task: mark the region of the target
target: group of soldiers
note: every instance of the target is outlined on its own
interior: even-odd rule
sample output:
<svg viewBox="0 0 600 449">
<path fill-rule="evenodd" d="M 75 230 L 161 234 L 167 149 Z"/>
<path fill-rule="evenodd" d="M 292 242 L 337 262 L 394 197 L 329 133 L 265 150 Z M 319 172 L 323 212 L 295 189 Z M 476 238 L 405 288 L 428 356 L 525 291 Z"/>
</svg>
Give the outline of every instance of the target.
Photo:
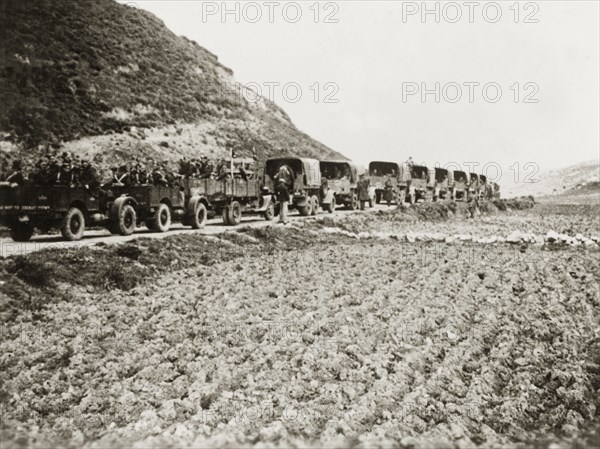
<svg viewBox="0 0 600 449">
<path fill-rule="evenodd" d="M 253 176 L 252 164 L 243 161 L 239 162 L 233 157 L 229 160 L 225 159 L 221 159 L 217 161 L 210 160 L 205 155 L 200 158 L 191 158 L 193 159 L 182 158 L 179 164 L 179 176 L 187 178 L 198 178 L 203 179 L 207 178 L 218 179 L 224 179 L 228 177 L 238 177 L 247 180 Z"/>
<path fill-rule="evenodd" d="M 175 186 L 181 178 L 202 178 L 223 179 L 229 177 L 239 177 L 246 180 L 254 176 L 252 164 L 248 162 L 236 162 L 232 159 L 209 160 L 205 155 L 200 158 L 188 159 L 184 157 L 179 164 L 179 172 L 172 171 L 166 162 L 156 162 L 151 159 L 143 162 L 136 158 L 132 164 L 124 164 L 110 168 L 110 178 L 102 184 L 100 180 L 101 176 L 90 161 L 67 152 L 60 154 L 48 154 L 41 157 L 34 163 L 23 163 L 21 159 L 16 159 L 11 162 L 5 159 L 1 162 L 0 171 L 0 182 L 21 185 L 28 183 L 35 185 L 47 186 L 64 185 L 72 187 L 83 186 L 89 189 L 95 189 L 102 185 L 106 186 L 117 185 L 152 185 Z M 24 164 L 28 166 L 26 176 Z"/>
<path fill-rule="evenodd" d="M 8 162 L 4 159 L 2 170 L 0 170 L 0 182 L 5 182 L 13 184 L 22 185 L 29 181 L 36 185 L 48 186 L 61 185 L 73 186 L 82 185 L 88 188 L 96 188 L 100 185 L 96 169 L 93 166 L 90 161 L 74 156 L 67 152 L 65 152 L 60 155 L 54 154 L 43 156 L 37 160 L 31 169 L 29 175 L 28 179 L 23 172 L 23 162 L 19 159 L 13 160 L 8 171 L 7 168 Z"/>
</svg>

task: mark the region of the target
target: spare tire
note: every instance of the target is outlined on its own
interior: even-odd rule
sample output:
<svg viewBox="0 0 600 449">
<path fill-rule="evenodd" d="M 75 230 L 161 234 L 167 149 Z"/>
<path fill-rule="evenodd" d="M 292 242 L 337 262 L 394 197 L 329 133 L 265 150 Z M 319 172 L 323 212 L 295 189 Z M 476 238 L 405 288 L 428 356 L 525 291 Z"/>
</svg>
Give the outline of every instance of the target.
<svg viewBox="0 0 600 449">
<path fill-rule="evenodd" d="M 82 212 L 79 208 L 75 207 L 71 207 L 67 212 L 63 219 L 60 230 L 62 235 L 65 240 L 70 241 L 75 241 L 80 240 L 83 236 L 85 228 L 85 218 Z"/>
</svg>

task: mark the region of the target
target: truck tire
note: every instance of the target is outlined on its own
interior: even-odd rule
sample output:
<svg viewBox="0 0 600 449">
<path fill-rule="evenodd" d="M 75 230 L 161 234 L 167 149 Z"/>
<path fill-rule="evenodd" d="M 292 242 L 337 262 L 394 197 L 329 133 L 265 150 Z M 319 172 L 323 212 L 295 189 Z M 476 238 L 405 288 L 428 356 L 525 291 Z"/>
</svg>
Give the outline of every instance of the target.
<svg viewBox="0 0 600 449">
<path fill-rule="evenodd" d="M 229 209 L 229 225 L 234 226 L 235 226 L 241 223 L 242 217 L 242 208 L 240 203 L 236 201 L 234 201 L 230 204 Z"/>
<path fill-rule="evenodd" d="M 83 236 L 85 228 L 85 218 L 81 210 L 76 207 L 71 207 L 67 212 L 62 222 L 60 230 L 62 235 L 65 240 L 70 241 L 75 241 L 80 240 Z"/>
<path fill-rule="evenodd" d="M 10 235 L 13 241 L 18 242 L 26 242 L 30 240 L 32 236 L 34 231 L 34 227 L 29 223 L 21 223 L 19 222 L 10 228 Z"/>
<path fill-rule="evenodd" d="M 334 196 L 329 204 L 326 204 L 323 206 L 324 210 L 328 212 L 328 213 L 332 213 L 335 211 L 336 205 L 336 201 Z"/>
<path fill-rule="evenodd" d="M 275 208 L 273 204 L 273 202 L 272 201 L 264 212 L 263 215 L 266 221 L 272 221 L 275 215 Z"/>
<path fill-rule="evenodd" d="M 359 204 L 358 197 L 356 193 L 353 193 L 351 199 L 350 205 L 349 206 L 350 210 L 356 210 L 359 208 Z"/>
<path fill-rule="evenodd" d="M 204 204 L 200 202 L 196 205 L 194 215 L 189 219 L 189 223 L 193 229 L 201 229 L 205 226 L 208 216 L 207 208 Z"/>
<path fill-rule="evenodd" d="M 169 207 L 167 204 L 161 203 L 155 212 L 151 220 L 151 230 L 158 232 L 166 232 L 170 229 L 171 223 L 171 212 Z"/>
<path fill-rule="evenodd" d="M 319 210 L 319 206 L 320 206 L 318 197 L 315 195 L 314 195 L 310 197 L 312 209 L 310 214 L 314 216 L 317 215 Z"/>
<path fill-rule="evenodd" d="M 135 230 L 137 219 L 136 213 L 134 208 L 130 204 L 125 204 L 119 210 L 117 219 L 112 224 L 111 222 L 110 231 L 115 234 L 126 235 L 131 235 Z"/>
<path fill-rule="evenodd" d="M 229 206 L 225 206 L 222 210 L 222 215 L 223 223 L 225 226 L 229 226 L 230 224 L 230 210 Z"/>
<path fill-rule="evenodd" d="M 381 192 L 377 191 L 375 196 L 376 198 L 376 204 L 380 204 L 381 200 Z"/>
<path fill-rule="evenodd" d="M 298 207 L 299 213 L 303 216 L 310 216 L 312 213 L 312 201 L 310 197 L 306 199 L 306 202 L 304 206 L 300 207 Z"/>
</svg>

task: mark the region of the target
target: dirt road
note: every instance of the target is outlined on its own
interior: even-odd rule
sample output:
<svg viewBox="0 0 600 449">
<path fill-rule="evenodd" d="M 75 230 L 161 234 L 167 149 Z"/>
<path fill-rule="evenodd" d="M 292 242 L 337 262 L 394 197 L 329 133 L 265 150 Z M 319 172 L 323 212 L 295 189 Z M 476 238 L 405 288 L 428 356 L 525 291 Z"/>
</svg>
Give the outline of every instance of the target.
<svg viewBox="0 0 600 449">
<path fill-rule="evenodd" d="M 9 238 L 0 238 L 0 257 L 6 257 L 31 253 L 52 248 L 70 248 L 96 245 L 100 243 L 111 244 L 118 244 L 142 237 L 155 239 L 162 238 L 176 234 L 188 234 L 197 233 L 209 235 L 218 234 L 235 229 L 235 227 L 225 226 L 219 216 L 208 221 L 206 227 L 201 230 L 193 230 L 178 223 L 173 224 L 172 229 L 166 233 L 149 232 L 145 227 L 141 227 L 132 235 L 128 236 L 112 235 L 108 230 L 94 230 L 86 231 L 84 238 L 80 241 L 70 242 L 64 241 L 59 234 L 34 236 L 30 242 L 15 242 Z M 243 218 L 241 226 L 248 226 L 257 228 L 278 225 L 277 218 L 272 221 L 266 221 L 260 216 L 247 216 Z M 291 212 L 290 221 L 301 220 L 312 220 L 316 217 L 302 217 L 296 212 Z M 343 209 L 338 209 L 332 214 L 324 214 L 328 216 L 341 216 L 352 212 Z M 388 209 L 386 205 L 375 205 L 372 211 Z"/>
</svg>

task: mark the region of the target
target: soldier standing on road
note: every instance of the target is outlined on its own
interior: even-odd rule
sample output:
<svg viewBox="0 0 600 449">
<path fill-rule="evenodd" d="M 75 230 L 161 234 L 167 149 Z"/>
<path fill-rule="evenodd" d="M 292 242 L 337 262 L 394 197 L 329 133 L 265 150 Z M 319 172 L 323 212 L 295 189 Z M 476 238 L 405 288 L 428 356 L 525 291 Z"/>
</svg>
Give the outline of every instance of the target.
<svg viewBox="0 0 600 449">
<path fill-rule="evenodd" d="M 280 205 L 280 222 L 285 225 L 288 223 L 287 218 L 288 213 L 289 193 L 286 183 L 285 179 L 281 178 L 278 181 L 275 193 L 276 193 L 276 198 Z"/>
<path fill-rule="evenodd" d="M 385 183 L 384 188 L 384 199 L 387 203 L 388 208 L 389 207 L 391 206 L 391 202 L 393 199 L 393 185 L 391 181 L 390 176 L 388 176 Z"/>
<path fill-rule="evenodd" d="M 363 173 L 362 175 L 361 173 L 359 182 L 357 184 L 357 192 L 358 200 L 360 204 L 360 210 L 365 210 L 365 204 L 369 201 L 368 186 L 369 188 L 368 182 L 365 178 Z"/>
</svg>

